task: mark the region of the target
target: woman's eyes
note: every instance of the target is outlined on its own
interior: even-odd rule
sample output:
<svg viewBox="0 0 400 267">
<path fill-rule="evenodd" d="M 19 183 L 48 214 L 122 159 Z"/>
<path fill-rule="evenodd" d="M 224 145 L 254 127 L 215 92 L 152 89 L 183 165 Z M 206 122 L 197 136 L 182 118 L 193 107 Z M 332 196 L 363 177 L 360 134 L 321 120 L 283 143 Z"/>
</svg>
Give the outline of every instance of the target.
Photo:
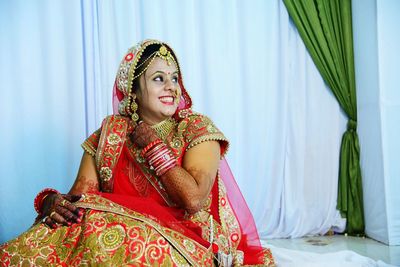
<svg viewBox="0 0 400 267">
<path fill-rule="evenodd" d="M 154 79 L 154 81 L 158 81 L 163 82 L 164 80 L 162 76 L 156 76 Z"/>
<path fill-rule="evenodd" d="M 164 80 L 165 80 L 163 76 L 157 76 L 152 80 L 159 82 L 164 82 Z M 172 82 L 174 83 L 178 83 L 178 76 L 174 76 L 173 78 L 172 76 Z"/>
</svg>

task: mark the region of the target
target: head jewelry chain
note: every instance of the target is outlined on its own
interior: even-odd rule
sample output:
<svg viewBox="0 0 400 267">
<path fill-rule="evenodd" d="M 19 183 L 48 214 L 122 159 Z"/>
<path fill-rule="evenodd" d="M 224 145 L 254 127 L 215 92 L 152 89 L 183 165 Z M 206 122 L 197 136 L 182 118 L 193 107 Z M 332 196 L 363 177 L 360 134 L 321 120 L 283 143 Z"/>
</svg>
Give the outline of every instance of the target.
<svg viewBox="0 0 400 267">
<path fill-rule="evenodd" d="M 172 61 L 179 72 L 179 68 L 177 63 L 175 59 L 172 55 L 163 44 L 159 49 L 159 50 L 152 53 L 149 57 L 136 67 L 137 70 L 139 68 L 143 65 L 150 60 L 149 64 L 138 74 L 133 77 L 132 81 L 134 80 L 143 74 L 148 68 L 152 63 L 156 57 L 158 57 L 166 61 L 168 65 L 172 65 L 171 64 Z"/>
<path fill-rule="evenodd" d="M 176 68 L 179 72 L 179 68 L 177 63 L 175 59 L 167 48 L 163 45 L 161 45 L 158 51 L 153 52 L 151 55 L 135 68 L 136 69 L 140 68 L 143 65 L 147 62 L 150 61 L 146 67 L 138 74 L 133 77 L 132 81 L 141 76 L 149 67 L 152 63 L 156 57 L 158 57 L 166 61 L 168 65 L 172 65 L 171 64 L 172 61 L 175 65 Z M 132 113 L 131 117 L 134 122 L 135 120 L 135 122 L 139 120 L 139 116 L 136 112 L 138 108 L 138 105 L 135 100 L 137 95 L 133 94 L 131 96 L 131 105 L 130 105 Z M 177 101 L 179 101 L 178 96 L 179 96 L 177 93 L 176 98 L 177 96 Z"/>
</svg>

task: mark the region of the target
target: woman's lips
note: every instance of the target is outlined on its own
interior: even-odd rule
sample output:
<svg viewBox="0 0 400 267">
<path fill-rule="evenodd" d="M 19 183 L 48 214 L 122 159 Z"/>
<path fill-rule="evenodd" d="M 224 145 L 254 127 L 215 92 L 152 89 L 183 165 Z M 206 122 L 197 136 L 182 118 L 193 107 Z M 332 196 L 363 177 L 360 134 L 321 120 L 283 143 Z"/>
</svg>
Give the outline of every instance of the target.
<svg viewBox="0 0 400 267">
<path fill-rule="evenodd" d="M 172 96 L 163 96 L 158 98 L 160 99 L 160 100 L 163 104 L 168 105 L 174 105 L 174 97 Z"/>
</svg>

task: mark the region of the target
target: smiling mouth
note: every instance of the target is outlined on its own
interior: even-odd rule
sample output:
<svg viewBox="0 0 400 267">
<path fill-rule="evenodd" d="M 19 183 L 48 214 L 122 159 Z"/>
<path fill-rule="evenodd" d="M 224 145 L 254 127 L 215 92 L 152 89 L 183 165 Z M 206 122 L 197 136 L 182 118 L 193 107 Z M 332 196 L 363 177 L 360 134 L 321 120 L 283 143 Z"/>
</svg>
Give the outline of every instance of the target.
<svg viewBox="0 0 400 267">
<path fill-rule="evenodd" d="M 159 97 L 160 100 L 163 104 L 168 105 L 174 105 L 174 97 L 172 96 L 162 96 L 164 97 Z"/>
</svg>

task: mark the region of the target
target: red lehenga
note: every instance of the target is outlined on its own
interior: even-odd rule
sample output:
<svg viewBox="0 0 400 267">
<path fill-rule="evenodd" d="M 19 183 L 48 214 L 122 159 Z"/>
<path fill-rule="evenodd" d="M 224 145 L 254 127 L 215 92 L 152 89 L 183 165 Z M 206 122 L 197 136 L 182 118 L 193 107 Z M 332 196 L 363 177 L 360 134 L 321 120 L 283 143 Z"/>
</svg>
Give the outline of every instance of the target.
<svg viewBox="0 0 400 267">
<path fill-rule="evenodd" d="M 110 116 L 104 121 L 103 126 L 82 144 L 86 151 L 96 157 L 96 164 L 101 176 L 101 187 L 103 191 L 96 194 L 86 194 L 76 205 L 86 210 L 82 222 L 69 227 L 63 226 L 53 230 L 42 224 L 37 224 L 17 238 L 2 245 L 0 255 L 2 266 L 21 265 L 27 264 L 40 266 L 44 265 L 67 266 L 95 265 L 114 266 L 139 266 L 147 264 L 153 266 L 213 266 L 215 254 L 232 255 L 234 265 L 254 264 L 271 267 L 274 263 L 270 250 L 261 248 L 251 214 L 242 214 L 249 211 L 245 205 L 236 210 L 247 222 L 239 222 L 231 205 L 242 200 L 240 195 L 231 200 L 226 191 L 220 170 L 206 205 L 196 214 L 189 216 L 181 209 L 174 205 L 152 171 L 141 157 L 140 152 L 125 134 L 130 131 L 127 119 L 121 116 Z M 178 123 L 172 118 L 164 128 L 166 135 L 162 137 L 181 163 L 184 152 L 199 143 L 210 140 L 219 140 L 221 145 L 221 156 L 225 152 L 227 145 L 226 139 L 207 117 L 197 114 L 191 114 Z M 222 165 L 223 172 L 228 173 L 227 165 Z"/>
<path fill-rule="evenodd" d="M 256 227 L 252 216 L 223 157 L 227 149 L 228 142 L 224 136 L 207 117 L 191 112 L 192 101 L 183 85 L 181 73 L 179 76 L 179 83 L 182 95 L 175 116 L 155 126 L 158 135 L 174 154 L 180 166 L 185 152 L 198 144 L 207 141 L 219 141 L 221 148 L 221 164 L 211 192 L 203 208 L 195 214 L 190 216 L 172 202 L 160 181 L 129 137 L 135 124 L 130 121 L 128 110 L 131 80 L 141 53 L 151 44 L 162 44 L 170 49 L 168 45 L 155 40 L 147 40 L 128 50 L 121 63 L 114 87 L 114 111 L 117 115 L 108 116 L 103 122 L 102 127 L 90 136 L 82 145 L 86 152 L 95 157 L 96 165 L 99 175 L 101 192 L 84 195 L 75 205 L 85 210 L 81 223 L 51 229 L 40 222 L 18 237 L 0 246 L 0 258 L 1 266 L 192 266 L 212 266 L 216 264 L 223 266 L 240 266 L 244 265 L 275 266 L 270 250 L 261 247 Z"/>
</svg>

